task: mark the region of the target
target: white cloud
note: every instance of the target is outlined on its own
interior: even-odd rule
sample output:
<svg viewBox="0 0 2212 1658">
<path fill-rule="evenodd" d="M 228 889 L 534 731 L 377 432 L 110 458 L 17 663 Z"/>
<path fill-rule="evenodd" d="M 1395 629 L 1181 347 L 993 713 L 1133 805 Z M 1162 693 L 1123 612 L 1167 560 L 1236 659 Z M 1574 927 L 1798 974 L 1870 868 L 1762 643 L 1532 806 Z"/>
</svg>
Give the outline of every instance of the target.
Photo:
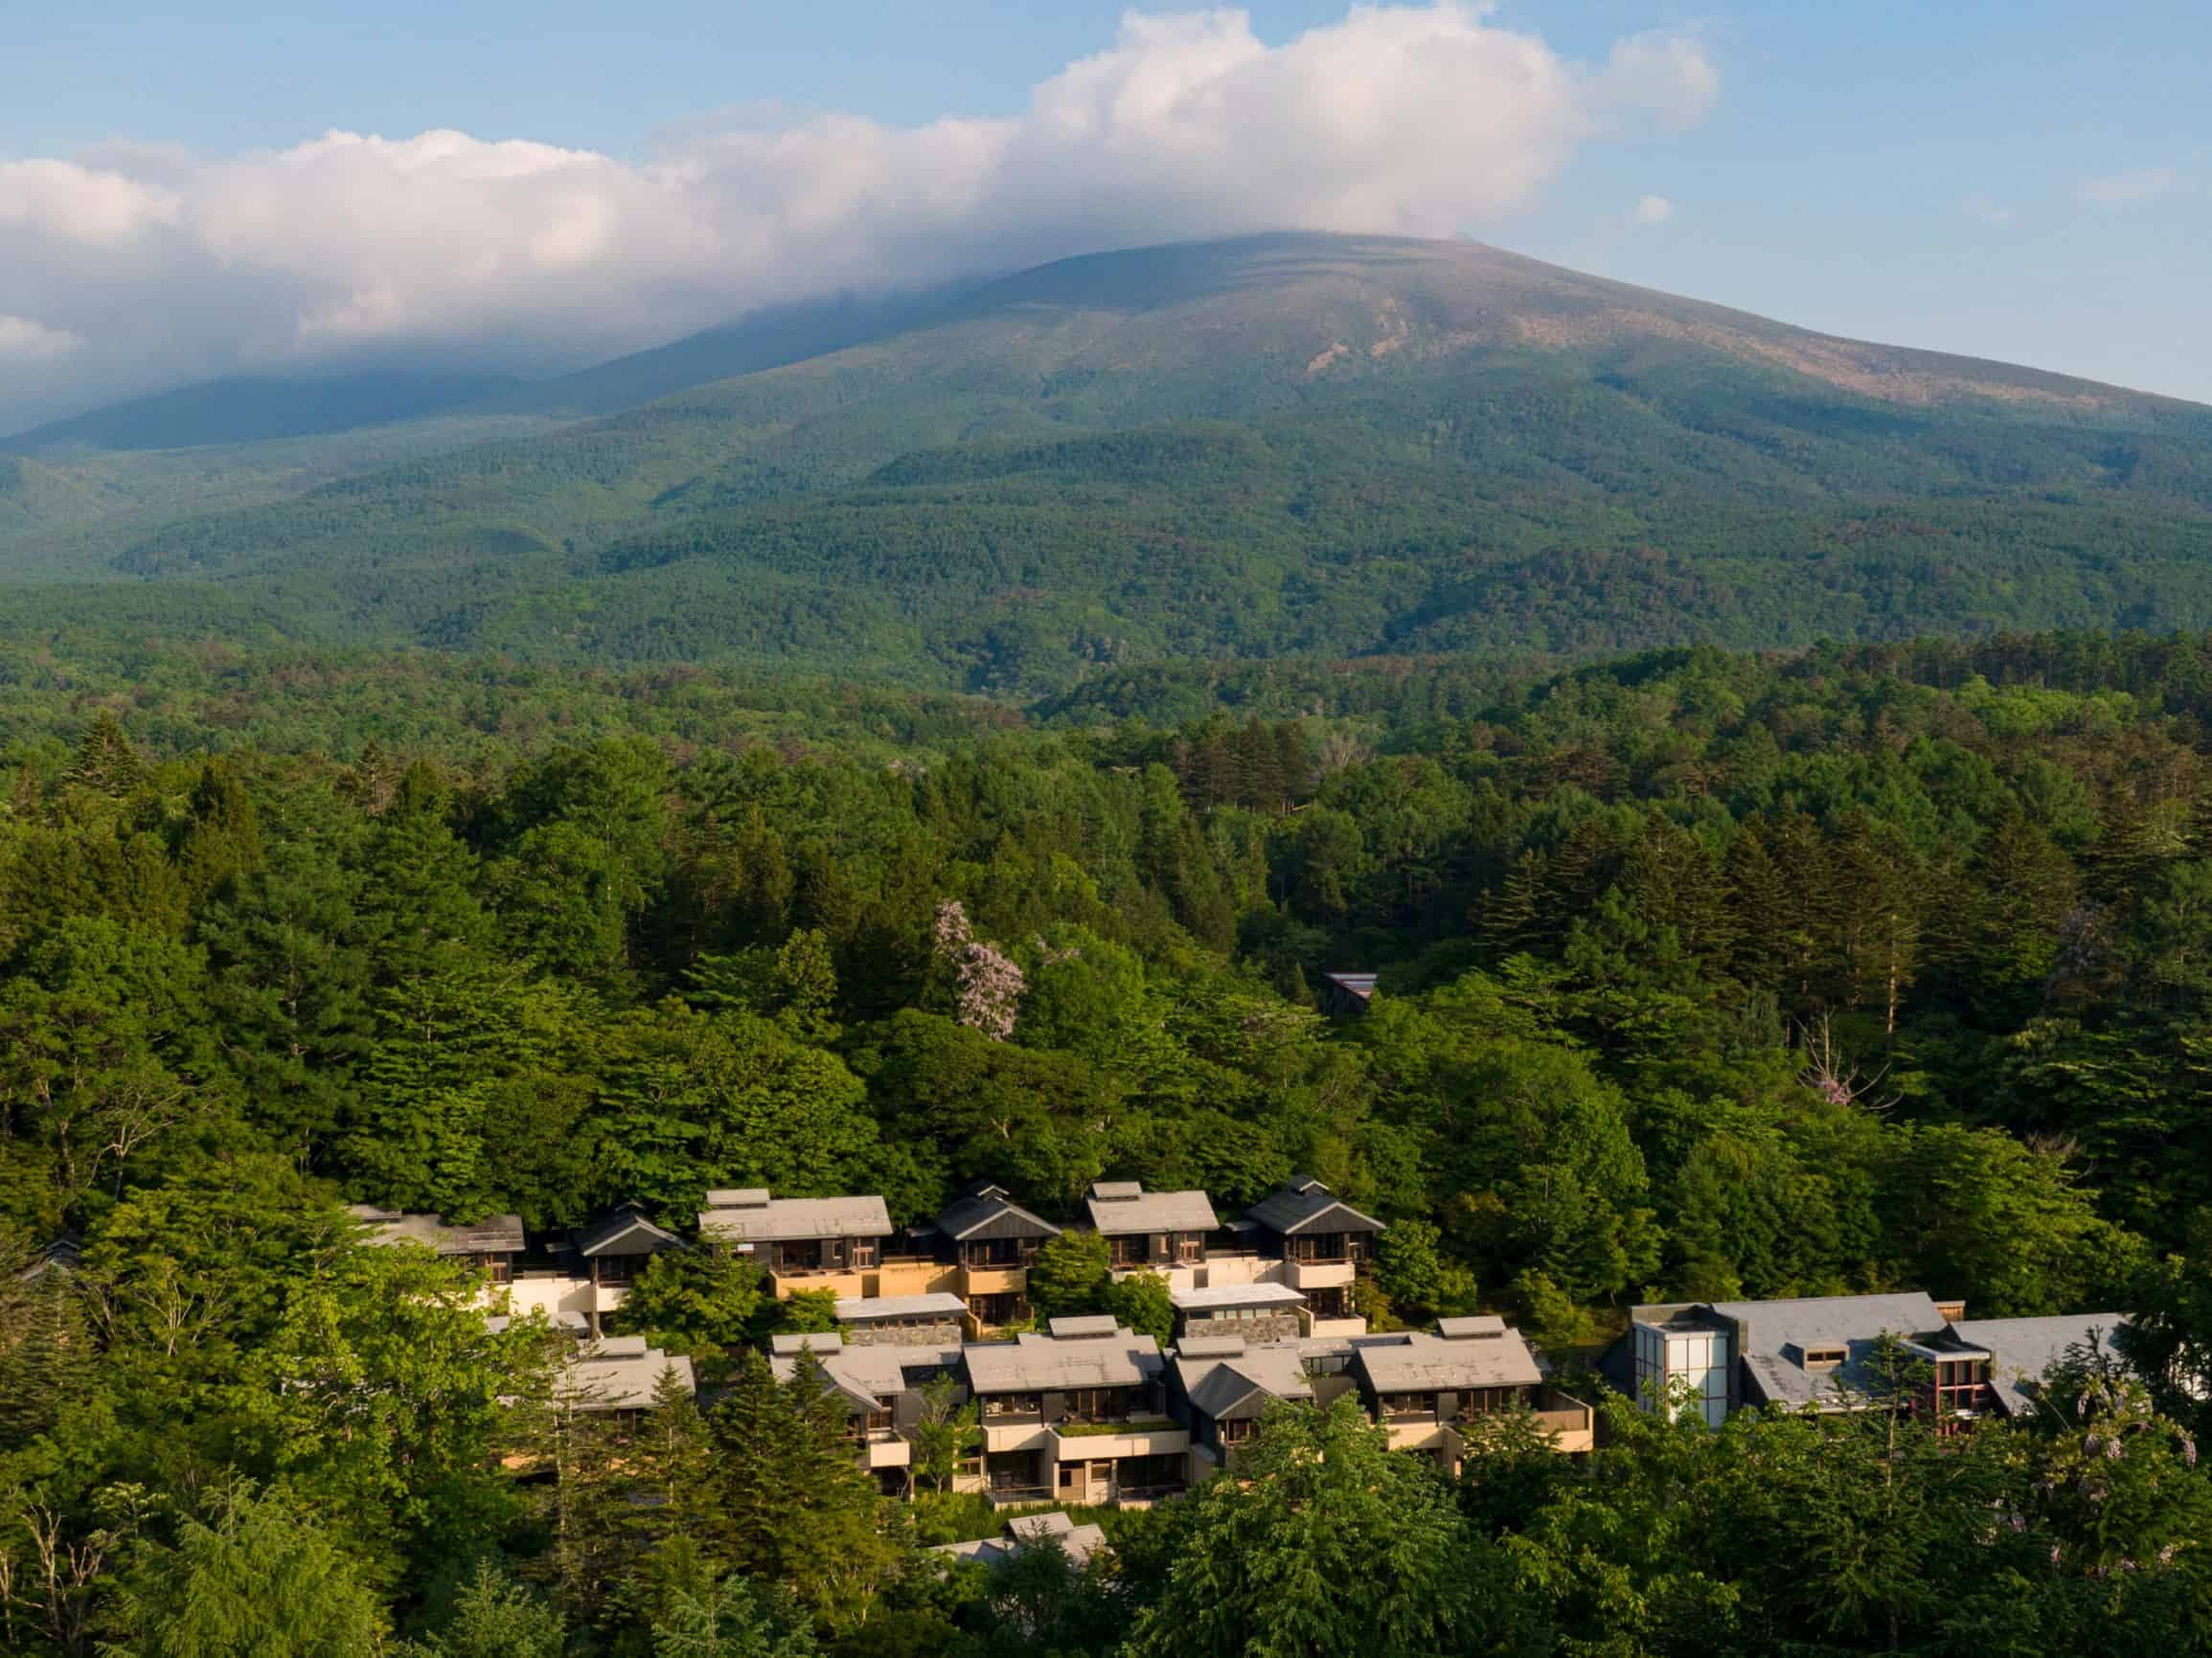
<svg viewBox="0 0 2212 1658">
<path fill-rule="evenodd" d="M 1634 220 L 1640 225 L 1654 226 L 1666 223 L 1674 217 L 1676 210 L 1671 199 L 1657 194 L 1645 194 L 1637 202 L 1633 212 Z"/>
<path fill-rule="evenodd" d="M 2171 168 L 2155 168 L 2095 177 L 2085 181 L 2077 190 L 2077 198 L 2086 203 L 2103 205 L 2130 204 L 2155 199 L 2184 188 L 2186 180 Z"/>
<path fill-rule="evenodd" d="M 635 165 L 589 151 L 440 129 L 399 140 L 334 131 L 288 149 L 207 158 L 147 145 L 0 165 L 0 307 L 83 343 L 42 377 L 11 375 L 0 416 L 200 374 L 285 365 L 368 351 L 393 356 L 454 342 L 576 357 L 663 341 L 757 305 L 844 287 L 916 284 L 1107 247 L 1283 227 L 1455 235 L 1532 201 L 1579 148 L 1642 123 L 1695 124 L 1718 95 L 1717 71 L 1694 37 L 1645 34 L 1623 40 L 1596 66 L 1567 59 L 1536 35 L 1494 25 L 1485 5 L 1355 6 L 1341 21 L 1270 47 L 1240 10 L 1125 17 L 1111 45 L 1037 85 L 1021 114 L 894 128 L 854 115 L 741 118 L 688 132 L 666 152 Z"/>
<path fill-rule="evenodd" d="M 69 355 L 83 344 L 80 337 L 65 330 L 51 329 L 33 319 L 0 313 L 0 362 L 30 363 L 52 361 Z"/>
</svg>

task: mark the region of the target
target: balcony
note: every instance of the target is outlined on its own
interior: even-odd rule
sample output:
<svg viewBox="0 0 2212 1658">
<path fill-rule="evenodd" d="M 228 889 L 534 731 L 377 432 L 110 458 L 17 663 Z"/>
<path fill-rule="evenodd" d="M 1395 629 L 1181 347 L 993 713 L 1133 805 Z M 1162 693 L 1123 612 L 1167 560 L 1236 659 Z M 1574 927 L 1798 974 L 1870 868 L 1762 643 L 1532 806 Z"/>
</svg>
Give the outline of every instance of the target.
<svg viewBox="0 0 2212 1658">
<path fill-rule="evenodd" d="M 1357 1264 L 1349 1258 L 1327 1261 L 1287 1259 L 1283 1264 L 1283 1283 L 1301 1290 L 1345 1287 L 1353 1283 L 1357 1275 Z"/>
<path fill-rule="evenodd" d="M 912 1445 L 895 1431 L 885 1429 L 867 1432 L 864 1442 L 867 1467 L 872 1470 L 887 1467 L 908 1467 L 912 1460 Z"/>
<path fill-rule="evenodd" d="M 1314 1338 L 1342 1338 L 1368 1334 L 1368 1322 L 1364 1316 L 1351 1316 L 1334 1318 L 1323 1317 L 1302 1311 L 1300 1316 L 1301 1333 Z"/>
<path fill-rule="evenodd" d="M 1026 1288 L 1026 1267 L 1015 1265 L 962 1266 L 956 1269 L 954 1292 L 966 1298 L 992 1294 L 1020 1294 Z"/>
<path fill-rule="evenodd" d="M 1190 1442 L 1188 1430 L 1161 1417 L 1144 1417 L 1116 1421 L 1093 1422 L 1062 1421 L 1049 1429 L 1049 1447 L 1055 1462 L 1091 1462 L 1187 1452 Z"/>
<path fill-rule="evenodd" d="M 1435 1451 L 1458 1445 L 1458 1437 L 1448 1424 L 1440 1421 L 1431 1413 L 1426 1416 L 1387 1417 L 1384 1422 L 1391 1449 L 1408 1451 Z"/>
<path fill-rule="evenodd" d="M 986 1454 L 1047 1448 L 1048 1429 L 1038 1416 L 983 1419 L 982 1428 Z"/>
<path fill-rule="evenodd" d="M 1537 1420 L 1550 1431 L 1560 1451 L 1566 1454 L 1588 1452 L 1594 1448 L 1594 1413 L 1589 1405 L 1555 1390 L 1546 1389 L 1535 1413 Z"/>
</svg>

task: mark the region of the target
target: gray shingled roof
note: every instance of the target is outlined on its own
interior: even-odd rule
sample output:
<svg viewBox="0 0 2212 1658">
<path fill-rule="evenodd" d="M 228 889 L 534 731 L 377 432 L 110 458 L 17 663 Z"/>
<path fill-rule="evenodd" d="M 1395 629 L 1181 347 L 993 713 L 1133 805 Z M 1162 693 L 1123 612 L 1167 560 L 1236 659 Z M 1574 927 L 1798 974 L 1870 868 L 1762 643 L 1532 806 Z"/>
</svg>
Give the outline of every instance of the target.
<svg viewBox="0 0 2212 1658">
<path fill-rule="evenodd" d="M 1135 1387 L 1160 1372 L 1164 1365 L 1154 1338 L 1117 1329 L 1111 1335 L 1064 1338 L 1026 1333 L 1010 1343 L 970 1344 L 963 1351 L 972 1392 L 979 1394 L 1028 1393 L 1077 1388 Z"/>
<path fill-rule="evenodd" d="M 709 1207 L 700 1213 L 697 1223 L 702 1237 L 724 1242 L 795 1241 L 829 1238 L 888 1237 L 894 1231 L 881 1195 L 769 1199 L 758 1192 L 708 1192 Z"/>
<path fill-rule="evenodd" d="M 1177 1232 L 1211 1232 L 1219 1226 L 1218 1217 L 1204 1192 L 1144 1192 L 1137 1182 L 1101 1182 L 1094 1185 L 1086 1205 L 1094 1229 L 1106 1236 L 1146 1235 Z"/>
<path fill-rule="evenodd" d="M 39 1283 L 50 1272 L 65 1279 L 75 1276 L 81 1266 L 82 1241 L 75 1233 L 64 1233 L 55 1238 L 35 1252 L 30 1263 L 16 1273 L 17 1281 L 29 1284 Z"/>
<path fill-rule="evenodd" d="M 967 1312 L 967 1305 L 958 1295 L 942 1291 L 903 1296 L 839 1299 L 836 1304 L 836 1316 L 843 1321 L 863 1322 L 875 1319 L 931 1315 L 955 1319 Z"/>
<path fill-rule="evenodd" d="M 1020 1233 L 1038 1237 L 1059 1236 L 1060 1229 L 1014 1202 L 1000 1188 L 989 1187 L 964 1193 L 940 1214 L 935 1222 L 938 1231 L 957 1243 L 992 1223 L 1011 1219 L 1020 1223 Z"/>
<path fill-rule="evenodd" d="M 1379 974 L 1374 972 L 1324 972 L 1324 980 L 1363 1000 L 1370 997 L 1379 981 Z"/>
<path fill-rule="evenodd" d="M 877 1400 L 907 1390 L 906 1371 L 931 1367 L 957 1374 L 962 1354 L 958 1345 L 932 1346 L 882 1345 L 842 1347 L 834 1336 L 814 1335 L 804 1344 L 786 1346 L 779 1336 L 776 1353 L 770 1358 L 771 1370 L 779 1380 L 787 1381 L 798 1373 L 802 1351 L 811 1351 L 832 1384 L 845 1395 L 855 1411 L 875 1409 Z"/>
<path fill-rule="evenodd" d="M 1187 1343 L 1174 1358 L 1179 1383 L 1197 1410 L 1217 1419 L 1258 1393 L 1271 1398 L 1311 1399 L 1313 1391 L 1303 1368 L 1301 1350 L 1296 1343 L 1237 1344 L 1234 1351 L 1217 1352 L 1214 1344 Z"/>
<path fill-rule="evenodd" d="M 560 1391 L 581 1411 L 650 1408 L 664 1374 L 673 1368 L 686 1393 L 696 1393 L 692 1359 L 649 1348 L 645 1336 L 606 1337 L 581 1345 L 574 1359 L 563 1369 Z"/>
<path fill-rule="evenodd" d="M 349 1213 L 370 1229 L 362 1241 L 378 1247 L 411 1240 L 444 1255 L 472 1255 L 482 1253 L 520 1253 L 524 1247 L 523 1225 L 518 1215 L 498 1215 L 475 1224 L 452 1223 L 436 1215 L 384 1210 L 368 1204 L 349 1205 Z"/>
<path fill-rule="evenodd" d="M 1380 1394 L 1532 1385 L 1541 1382 L 1542 1374 L 1534 1355 L 1518 1332 L 1506 1328 L 1500 1334 L 1468 1339 L 1448 1339 L 1425 1332 L 1411 1332 L 1402 1343 L 1357 1344 L 1352 1364 L 1364 1373 L 1374 1392 Z"/>
<path fill-rule="evenodd" d="M 1331 1216 L 1327 1231 L 1383 1231 L 1383 1224 L 1336 1198 L 1327 1186 L 1310 1177 L 1296 1176 L 1284 1187 L 1246 1210 L 1247 1216 L 1285 1237 L 1317 1229 L 1315 1223 Z"/>
<path fill-rule="evenodd" d="M 2089 1348 L 2093 1333 L 2107 1351 L 2111 1351 L 2113 1330 L 2129 1321 L 2125 1313 L 2105 1312 L 2050 1317 L 1957 1321 L 1950 1326 L 1950 1333 L 1990 1352 L 1993 1389 L 2008 1416 L 2021 1417 L 2033 1407 L 2030 1395 L 2051 1367 L 2066 1356 L 2072 1347 Z"/>
<path fill-rule="evenodd" d="M 1004 1564 L 1024 1545 L 1049 1540 L 1058 1542 L 1071 1564 L 1081 1567 L 1106 1546 L 1103 1529 L 1095 1524 L 1076 1525 L 1066 1513 L 1055 1511 L 1013 1517 L 1005 1523 L 1003 1538 L 986 1538 L 933 1546 L 932 1552 L 991 1566 Z"/>
<path fill-rule="evenodd" d="M 682 1238 L 651 1222 L 635 1205 L 624 1205 L 571 1234 L 576 1252 L 582 1257 L 652 1254 L 665 1249 L 684 1247 Z"/>
<path fill-rule="evenodd" d="M 1870 1379 L 1865 1367 L 1883 1334 L 1906 1338 L 1939 1331 L 1946 1323 L 1932 1299 L 1921 1292 L 1709 1304 L 1712 1313 L 1737 1322 L 1743 1332 L 1741 1358 L 1755 1401 L 1790 1406 L 1836 1403 L 1838 1390 L 1860 1391 Z M 1842 1349 L 1847 1356 L 1837 1365 L 1807 1368 L 1786 1349 L 1801 1353 L 1809 1350 Z"/>
</svg>

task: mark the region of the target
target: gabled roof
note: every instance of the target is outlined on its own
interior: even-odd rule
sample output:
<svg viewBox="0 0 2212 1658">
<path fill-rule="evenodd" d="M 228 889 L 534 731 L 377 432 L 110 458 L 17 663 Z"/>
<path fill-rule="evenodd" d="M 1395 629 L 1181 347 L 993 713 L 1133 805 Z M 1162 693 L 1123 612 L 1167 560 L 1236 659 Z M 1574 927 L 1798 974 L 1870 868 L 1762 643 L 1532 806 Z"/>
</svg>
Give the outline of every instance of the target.
<svg viewBox="0 0 2212 1658">
<path fill-rule="evenodd" d="M 1301 1349 L 1296 1343 L 1244 1343 L 1226 1340 L 1213 1342 L 1186 1342 L 1174 1358 L 1178 1381 L 1195 1409 L 1218 1420 L 1254 1398 L 1311 1399 L 1312 1390 L 1303 1365 Z"/>
<path fill-rule="evenodd" d="M 878 1399 L 895 1397 L 909 1388 L 908 1373 L 930 1370 L 957 1373 L 962 1353 L 956 1343 L 937 1346 L 872 1345 L 844 1348 L 834 1334 L 807 1336 L 802 1342 L 779 1335 L 770 1366 L 778 1380 L 788 1381 L 798 1374 L 802 1352 L 812 1351 L 830 1384 L 844 1396 L 855 1413 L 877 1409 Z"/>
<path fill-rule="evenodd" d="M 411 1240 L 443 1255 L 470 1255 L 486 1253 L 520 1253 L 525 1247 L 523 1226 L 518 1215 L 496 1215 L 475 1224 L 452 1223 L 439 1215 L 388 1210 L 366 1204 L 350 1205 L 348 1213 L 369 1229 L 362 1241 L 378 1247 Z"/>
<path fill-rule="evenodd" d="M 963 1351 L 971 1391 L 978 1394 L 1043 1392 L 1071 1388 L 1135 1387 L 1160 1372 L 1164 1365 L 1154 1338 L 1117 1328 L 1109 1335 L 1058 1336 L 1025 1333 L 1013 1342 L 971 1344 Z"/>
<path fill-rule="evenodd" d="M 73 1277 L 81 1268 L 82 1239 L 74 1232 L 63 1232 L 34 1253 L 34 1259 L 16 1274 L 17 1281 L 29 1284 L 40 1283 L 51 1273 L 64 1279 Z"/>
<path fill-rule="evenodd" d="M 1071 1564 L 1080 1568 L 1106 1546 L 1103 1529 L 1095 1524 L 1076 1525 L 1066 1513 L 1054 1511 L 1012 1517 L 1005 1523 L 1003 1538 L 986 1538 L 933 1546 L 933 1552 L 995 1567 L 1008 1561 L 1022 1547 L 1040 1542 L 1058 1542 Z"/>
<path fill-rule="evenodd" d="M 1353 1367 L 1363 1372 L 1373 1391 L 1379 1394 L 1439 1391 L 1465 1391 L 1476 1388 L 1537 1385 L 1543 1377 L 1534 1354 L 1518 1332 L 1502 1327 L 1499 1333 L 1484 1337 L 1450 1339 L 1425 1332 L 1411 1332 L 1401 1342 L 1357 1344 L 1352 1354 Z"/>
<path fill-rule="evenodd" d="M 2032 1408 L 2032 1396 L 2049 1370 L 2075 1348 L 2089 1349 L 2092 1335 L 2109 1352 L 2114 1329 L 2130 1321 L 2127 1313 L 2106 1312 L 2053 1317 L 1953 1321 L 1947 1333 L 1991 1353 L 1991 1381 L 1997 1400 L 2008 1416 L 2021 1417 Z"/>
<path fill-rule="evenodd" d="M 708 1192 L 708 1207 L 698 1215 L 701 1237 L 728 1242 L 799 1241 L 830 1238 L 891 1236 L 893 1229 L 883 1198 L 878 1195 L 771 1199 L 764 1190 Z"/>
<path fill-rule="evenodd" d="M 1325 972 L 1323 976 L 1326 982 L 1363 1001 L 1370 998 L 1379 981 L 1379 974 L 1374 972 L 1346 971 L 1342 972 Z"/>
<path fill-rule="evenodd" d="M 649 1348 L 645 1336 L 607 1337 L 581 1345 L 574 1358 L 564 1369 L 559 1385 L 563 1396 L 582 1411 L 650 1408 L 664 1374 L 673 1368 L 687 1393 L 696 1393 L 692 1359 Z"/>
<path fill-rule="evenodd" d="M 615 1255 L 649 1255 L 667 1249 L 683 1247 L 683 1239 L 651 1222 L 637 1206 L 627 1204 L 577 1230 L 572 1236 L 577 1254 L 588 1258 Z"/>
<path fill-rule="evenodd" d="M 937 1230 L 954 1242 L 964 1241 L 987 1231 L 993 1237 L 1056 1237 L 1062 1230 L 1014 1202 L 1003 1188 L 980 1182 L 946 1207 L 936 1219 Z"/>
<path fill-rule="evenodd" d="M 945 1319 L 957 1319 L 967 1311 L 967 1305 L 959 1296 L 942 1291 L 902 1296 L 839 1299 L 836 1304 L 836 1317 L 843 1322 L 867 1322 L 875 1319 L 934 1315 Z"/>
<path fill-rule="evenodd" d="M 1739 1355 L 1751 1402 L 1786 1405 L 1838 1404 L 1839 1394 L 1861 1391 L 1870 1379 L 1865 1367 L 1884 1334 L 1904 1339 L 1940 1330 L 1946 1323 L 1933 1300 L 1922 1292 L 1729 1302 L 1634 1309 L 1635 1321 L 1679 1327 L 1716 1320 L 1734 1325 L 1741 1334 Z M 1840 1362 L 1807 1365 L 1803 1355 L 1813 1351 L 1842 1351 Z"/>
<path fill-rule="evenodd" d="M 1220 1222 L 1204 1192 L 1145 1192 L 1139 1182 L 1098 1182 L 1085 1202 L 1094 1229 L 1106 1237 L 1177 1232 L 1213 1232 Z"/>
<path fill-rule="evenodd" d="M 1333 1232 L 1380 1232 L 1384 1224 L 1336 1198 L 1327 1186 L 1309 1176 L 1296 1176 L 1283 1187 L 1247 1210 L 1249 1217 L 1280 1235 L 1290 1236 L 1309 1231 Z"/>
</svg>

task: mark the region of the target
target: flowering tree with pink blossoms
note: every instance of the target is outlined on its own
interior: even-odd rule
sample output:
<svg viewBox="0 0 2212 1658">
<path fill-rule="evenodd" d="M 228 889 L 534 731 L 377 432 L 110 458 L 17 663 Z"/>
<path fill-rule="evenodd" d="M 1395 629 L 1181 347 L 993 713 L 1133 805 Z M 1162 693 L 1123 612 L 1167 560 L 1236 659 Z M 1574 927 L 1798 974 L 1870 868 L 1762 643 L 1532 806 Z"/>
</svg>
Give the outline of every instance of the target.
<svg viewBox="0 0 2212 1658">
<path fill-rule="evenodd" d="M 956 976 L 956 1019 L 997 1042 L 1007 1040 L 1015 1029 L 1026 982 L 1018 966 L 992 944 L 975 938 L 963 905 L 956 899 L 946 899 L 938 907 L 932 931 L 936 952 L 953 966 Z"/>
</svg>

